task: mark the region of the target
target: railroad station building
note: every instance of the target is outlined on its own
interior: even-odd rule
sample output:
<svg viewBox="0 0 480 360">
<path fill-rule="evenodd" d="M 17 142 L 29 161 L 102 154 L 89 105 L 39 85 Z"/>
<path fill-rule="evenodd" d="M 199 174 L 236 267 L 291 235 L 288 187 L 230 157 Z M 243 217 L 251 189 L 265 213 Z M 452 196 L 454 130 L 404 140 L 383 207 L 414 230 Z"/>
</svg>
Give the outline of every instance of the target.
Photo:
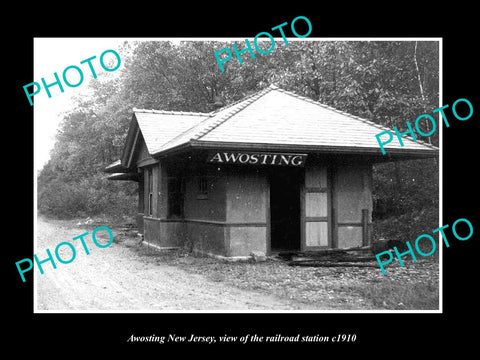
<svg viewBox="0 0 480 360">
<path fill-rule="evenodd" d="M 395 140 L 386 145 L 387 155 L 382 154 L 375 135 L 389 129 L 369 121 L 332 108 L 272 85 L 242 100 L 207 113 L 133 109 L 133 115 L 121 158 L 105 169 L 111 180 L 129 180 L 138 182 L 138 231 L 144 235 L 144 241 L 162 248 L 187 247 L 197 253 L 230 257 L 249 256 L 253 251 L 269 254 L 284 251 L 314 251 L 322 249 L 344 249 L 370 246 L 371 241 L 372 205 L 372 165 L 377 162 L 424 158 L 438 156 L 438 148 L 403 136 L 403 147 Z"/>
</svg>

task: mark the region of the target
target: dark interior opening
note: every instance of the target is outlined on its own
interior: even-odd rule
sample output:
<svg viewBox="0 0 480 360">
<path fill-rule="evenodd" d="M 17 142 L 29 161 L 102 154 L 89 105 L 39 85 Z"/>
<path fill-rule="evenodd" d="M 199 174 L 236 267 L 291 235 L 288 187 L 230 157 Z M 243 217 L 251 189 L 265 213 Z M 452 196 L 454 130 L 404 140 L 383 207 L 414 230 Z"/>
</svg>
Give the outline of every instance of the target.
<svg viewBox="0 0 480 360">
<path fill-rule="evenodd" d="M 300 186 L 302 178 L 302 169 L 283 168 L 275 168 L 271 170 L 269 175 L 270 183 L 270 207 L 271 251 L 275 252 L 284 251 L 300 250 Z"/>
</svg>

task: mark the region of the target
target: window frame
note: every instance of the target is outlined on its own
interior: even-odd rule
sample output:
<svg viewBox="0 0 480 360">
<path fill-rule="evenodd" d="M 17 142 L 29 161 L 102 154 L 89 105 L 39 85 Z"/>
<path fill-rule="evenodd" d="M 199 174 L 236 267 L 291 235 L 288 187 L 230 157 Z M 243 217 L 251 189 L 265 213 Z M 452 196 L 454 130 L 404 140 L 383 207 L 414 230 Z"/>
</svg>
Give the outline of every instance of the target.
<svg viewBox="0 0 480 360">
<path fill-rule="evenodd" d="M 154 178 L 153 167 L 149 167 L 146 169 L 147 173 L 147 211 L 148 211 L 147 215 L 149 216 L 153 216 L 153 210 L 154 206 L 153 202 L 154 184 Z"/>
<path fill-rule="evenodd" d="M 185 214 L 185 208 L 184 210 L 185 200 L 185 178 L 181 176 L 168 176 L 167 179 L 167 190 L 168 194 L 167 199 L 167 219 L 183 219 Z"/>
</svg>

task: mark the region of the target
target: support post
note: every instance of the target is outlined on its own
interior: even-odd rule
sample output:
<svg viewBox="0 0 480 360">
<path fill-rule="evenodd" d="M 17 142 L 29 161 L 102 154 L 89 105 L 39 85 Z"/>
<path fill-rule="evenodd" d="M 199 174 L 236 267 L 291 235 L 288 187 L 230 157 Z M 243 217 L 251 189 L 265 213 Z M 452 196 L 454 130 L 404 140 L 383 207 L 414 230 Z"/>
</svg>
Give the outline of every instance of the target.
<svg viewBox="0 0 480 360">
<path fill-rule="evenodd" d="M 362 245 L 365 246 L 370 246 L 371 244 L 370 234 L 369 227 L 369 210 L 367 209 L 362 209 Z"/>
</svg>

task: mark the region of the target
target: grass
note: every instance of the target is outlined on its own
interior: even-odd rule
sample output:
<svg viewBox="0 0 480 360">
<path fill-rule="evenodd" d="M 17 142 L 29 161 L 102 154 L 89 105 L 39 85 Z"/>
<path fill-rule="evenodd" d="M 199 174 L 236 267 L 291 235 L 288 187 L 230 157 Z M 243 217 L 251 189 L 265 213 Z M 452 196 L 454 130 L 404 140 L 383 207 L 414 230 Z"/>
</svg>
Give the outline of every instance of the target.
<svg viewBox="0 0 480 360">
<path fill-rule="evenodd" d="M 361 310 L 365 309 L 382 310 L 437 310 L 439 306 L 439 270 L 437 253 L 429 257 L 421 258 L 416 262 L 403 258 L 406 266 L 402 267 L 394 261 L 386 266 L 386 272 L 384 276 L 379 267 L 366 268 L 356 267 L 293 267 L 282 261 L 269 260 L 265 262 L 228 262 L 206 257 L 195 257 L 183 250 L 165 252 L 161 252 L 140 244 L 140 239 L 134 230 L 128 231 L 122 230 L 113 241 L 139 254 L 147 262 L 155 264 L 165 264 L 178 267 L 190 273 L 199 274 L 215 282 L 223 283 L 243 289 L 267 293 L 282 298 L 286 298 L 297 304 L 299 309 L 332 309 Z M 55 220 L 59 224 L 70 227 L 75 226 L 92 230 L 96 226 L 108 224 L 111 229 L 122 228 L 117 224 L 111 224 L 105 219 L 94 218 L 93 223 L 77 225 L 79 220 Z"/>
<path fill-rule="evenodd" d="M 421 310 L 429 310 L 438 309 L 439 300 L 438 291 L 438 285 L 430 283 L 424 284 L 420 283 L 406 284 L 397 284 L 391 281 L 387 281 L 379 284 L 374 284 L 368 287 L 362 286 L 358 286 L 352 289 L 362 296 L 372 300 L 375 306 L 398 310 L 412 309 Z"/>
<path fill-rule="evenodd" d="M 438 263 L 436 258 L 427 258 L 414 262 L 405 260 L 405 267 L 400 267 L 398 263 L 386 268 L 386 275 L 383 275 L 379 268 L 335 267 L 298 267 L 290 266 L 283 261 L 271 260 L 259 263 L 249 262 L 229 262 L 203 257 L 195 257 L 182 251 L 160 252 L 152 248 L 141 245 L 130 248 L 143 256 L 145 260 L 157 264 L 165 264 L 179 267 L 188 272 L 202 275 L 215 282 L 220 282 L 243 289 L 267 293 L 297 303 L 299 309 L 386 310 L 437 310 L 439 306 L 438 271 Z"/>
</svg>

